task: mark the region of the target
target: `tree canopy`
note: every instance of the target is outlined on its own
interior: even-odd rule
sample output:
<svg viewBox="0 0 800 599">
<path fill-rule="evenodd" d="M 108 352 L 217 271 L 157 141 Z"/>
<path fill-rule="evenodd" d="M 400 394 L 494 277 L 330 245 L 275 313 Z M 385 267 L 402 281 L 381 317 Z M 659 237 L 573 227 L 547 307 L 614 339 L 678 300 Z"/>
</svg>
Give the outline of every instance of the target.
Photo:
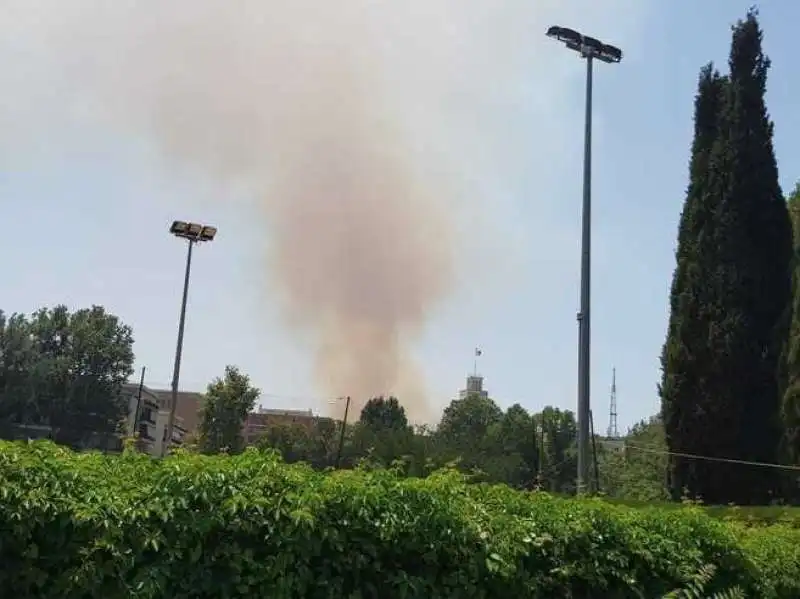
<svg viewBox="0 0 800 599">
<path fill-rule="evenodd" d="M 676 454 L 702 455 L 714 458 L 774 463 L 778 457 L 781 360 L 790 295 L 791 230 L 786 205 L 780 189 L 772 141 L 772 125 L 767 113 L 764 97 L 769 61 L 761 49 L 762 34 L 754 10 L 733 28 L 728 77 L 721 77 L 710 65 L 701 72 L 695 104 L 695 138 L 692 149 L 689 186 L 678 237 L 677 264 L 672 286 L 670 322 L 662 359 L 662 409 L 668 449 L 674 453 L 670 463 L 670 488 L 675 499 L 685 492 L 712 502 L 757 503 L 767 501 L 777 484 L 776 470 L 699 460 Z"/>
<path fill-rule="evenodd" d="M 208 385 L 201 414 L 200 433 L 200 446 L 202 451 L 209 453 L 216 453 L 223 450 L 232 453 L 239 453 L 244 447 L 242 430 L 248 414 L 252 411 L 260 394 L 260 390 L 252 386 L 248 376 L 240 372 L 237 367 L 228 365 L 225 369 L 224 377 L 216 379 Z"/>
<path fill-rule="evenodd" d="M 115 434 L 126 417 L 128 406 L 120 397 L 121 386 L 131 374 L 134 357 L 132 330 L 115 316 L 98 306 L 72 312 L 65 306 L 39 309 L 29 317 L 21 314 L 6 315 L 0 312 L 0 426 L 42 426 L 50 429 L 50 436 L 60 442 L 75 445 L 85 444 L 90 436 Z"/>
</svg>

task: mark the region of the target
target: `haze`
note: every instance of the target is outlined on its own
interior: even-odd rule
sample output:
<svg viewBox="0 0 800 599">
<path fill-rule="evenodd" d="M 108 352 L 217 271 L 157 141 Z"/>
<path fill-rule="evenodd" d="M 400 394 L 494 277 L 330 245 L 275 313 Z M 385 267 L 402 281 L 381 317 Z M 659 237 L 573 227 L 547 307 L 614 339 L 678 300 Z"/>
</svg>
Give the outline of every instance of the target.
<svg viewBox="0 0 800 599">
<path fill-rule="evenodd" d="M 16 59 L 2 77 L 7 90 L 0 106 L 3 156 L 16 159 L 51 136 L 57 119 L 151 141 L 175 176 L 207 178 L 220 185 L 244 185 L 259 201 L 252 218 L 264 223 L 264 257 L 250 279 L 281 306 L 282 325 L 294 338 L 310 340 L 315 385 L 325 397 L 351 395 L 358 404 L 377 394 L 399 394 L 414 420 L 427 420 L 437 411 L 412 350 L 435 312 L 445 309 L 471 257 L 482 252 L 508 257 L 504 272 L 513 272 L 520 238 L 514 230 L 493 230 L 503 209 L 502 192 L 485 184 L 487 174 L 497 170 L 505 178 L 528 169 L 559 169 L 567 158 L 556 143 L 548 164 L 527 167 L 530 143 L 506 119 L 531 81 L 542 88 L 528 94 L 543 115 L 554 110 L 555 89 L 566 76 L 546 68 L 548 58 L 538 59 L 530 40 L 541 35 L 554 17 L 558 2 L 461 0 L 386 2 L 311 0 L 218 2 L 207 0 L 156 2 L 81 0 L 4 0 L 2 32 L 4 52 Z M 593 3 L 576 2 L 570 10 L 593 15 Z M 230 211 L 253 210 L 227 197 Z M 628 1 L 610 3 L 632 14 Z M 220 240 L 236 233 L 223 231 Z"/>
</svg>

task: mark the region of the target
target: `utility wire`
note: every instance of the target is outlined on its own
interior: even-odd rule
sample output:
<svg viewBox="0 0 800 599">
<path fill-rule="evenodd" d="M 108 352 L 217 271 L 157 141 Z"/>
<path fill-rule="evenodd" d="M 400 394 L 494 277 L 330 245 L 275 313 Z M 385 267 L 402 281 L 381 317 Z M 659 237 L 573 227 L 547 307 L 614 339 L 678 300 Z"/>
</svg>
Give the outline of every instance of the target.
<svg viewBox="0 0 800 599">
<path fill-rule="evenodd" d="M 633 449 L 647 453 L 662 455 L 669 455 L 673 456 L 712 462 L 736 464 L 760 467 L 781 469 L 792 471 L 800 471 L 800 465 L 790 465 L 744 460 L 728 458 L 724 458 L 679 452 L 674 452 L 662 449 L 652 449 L 648 446 L 633 444 L 625 442 L 624 447 Z"/>
</svg>

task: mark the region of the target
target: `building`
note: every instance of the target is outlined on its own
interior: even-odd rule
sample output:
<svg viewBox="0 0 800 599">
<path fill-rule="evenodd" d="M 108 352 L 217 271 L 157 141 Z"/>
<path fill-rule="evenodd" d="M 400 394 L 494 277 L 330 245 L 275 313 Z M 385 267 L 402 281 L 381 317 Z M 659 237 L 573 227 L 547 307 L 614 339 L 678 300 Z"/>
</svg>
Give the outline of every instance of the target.
<svg viewBox="0 0 800 599">
<path fill-rule="evenodd" d="M 246 444 L 254 443 L 257 439 L 265 434 L 270 427 L 282 425 L 286 426 L 299 425 L 309 429 L 315 426 L 318 418 L 313 414 L 312 410 L 292 410 L 270 409 L 260 407 L 256 412 L 251 412 L 248 416 L 243 429 L 243 436 Z"/>
<path fill-rule="evenodd" d="M 483 387 L 483 377 L 475 374 L 466 377 L 466 388 L 459 391 L 459 399 L 464 399 L 469 396 L 473 395 L 477 395 L 483 398 L 488 398 L 488 392 Z"/>
<path fill-rule="evenodd" d="M 129 436 L 138 435 L 140 449 L 151 455 L 158 456 L 162 455 L 166 440 L 170 411 L 169 407 L 170 401 L 164 399 L 163 392 L 134 384 L 124 384 L 122 394 L 128 404 L 127 432 Z M 182 444 L 189 430 L 183 419 L 176 411 L 173 427 L 172 441 L 170 445 L 177 446 Z"/>
<path fill-rule="evenodd" d="M 177 401 L 176 414 L 182 421 L 187 432 L 194 434 L 198 432 L 202 417 L 202 410 L 204 405 L 205 397 L 203 393 L 187 391 L 179 391 L 177 395 Z M 163 401 L 168 410 L 172 400 L 172 390 L 155 389 L 153 390 Z"/>
<path fill-rule="evenodd" d="M 139 385 L 128 383 L 123 386 L 123 392 L 129 404 L 127 428 L 130 435 L 137 433 L 146 452 L 159 456 L 164 444 L 172 397 L 171 390 L 153 389 L 143 386 L 141 390 L 141 402 L 139 402 Z M 245 444 L 251 444 L 264 434 L 270 427 L 278 425 L 299 425 L 309 429 L 317 424 L 318 417 L 310 410 L 272 409 L 258 407 L 257 411 L 249 413 L 242 431 Z M 182 391 L 177 394 L 177 403 L 173 434 L 173 444 L 180 445 L 188 435 L 196 435 L 200 427 L 204 397 L 201 393 Z M 138 421 L 136 418 L 137 404 L 139 412 Z"/>
</svg>

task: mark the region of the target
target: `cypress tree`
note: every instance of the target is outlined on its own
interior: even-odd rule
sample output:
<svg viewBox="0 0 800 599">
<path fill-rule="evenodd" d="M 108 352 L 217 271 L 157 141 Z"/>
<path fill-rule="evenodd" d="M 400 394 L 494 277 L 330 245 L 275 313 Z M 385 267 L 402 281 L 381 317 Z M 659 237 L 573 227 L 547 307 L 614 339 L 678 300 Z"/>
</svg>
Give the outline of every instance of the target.
<svg viewBox="0 0 800 599">
<path fill-rule="evenodd" d="M 678 262 L 673 283 L 669 332 L 663 355 L 662 407 L 669 450 L 725 459 L 776 463 L 780 440 L 781 355 L 785 342 L 790 290 L 791 225 L 780 188 L 772 141 L 773 126 L 767 114 L 764 97 L 769 60 L 762 52 L 762 33 L 754 10 L 745 19 L 734 25 L 729 63 L 730 73 L 726 79 L 701 76 L 701 90 L 711 87 L 721 94 L 715 97 L 716 115 L 710 153 L 707 135 L 700 149 L 702 158 L 693 155 L 692 178 L 679 234 Z M 690 495 L 711 503 L 766 503 L 781 479 L 775 469 L 723 462 L 673 457 L 670 462 L 670 485 L 674 496 L 686 488 Z"/>
<path fill-rule="evenodd" d="M 707 177 L 712 150 L 717 139 L 726 81 L 710 64 L 701 70 L 694 107 L 694 138 L 691 150 L 690 180 L 679 226 L 676 265 L 671 288 L 670 305 L 671 310 L 667 337 L 662 354 L 662 381 L 660 387 L 663 419 L 668 447 L 672 452 L 696 454 L 705 452 L 706 431 L 713 423 L 704 418 L 704 405 L 708 403 L 705 374 L 713 357 L 707 344 L 708 332 L 713 320 L 706 311 L 711 302 L 707 282 L 714 267 L 707 264 L 711 222 L 714 212 L 713 198 L 709 194 Z M 673 498 L 678 499 L 685 489 L 695 495 L 701 488 L 705 464 L 673 455 L 669 460 L 668 481 Z"/>
<path fill-rule="evenodd" d="M 778 462 L 780 441 L 780 383 L 781 357 L 786 335 L 785 325 L 791 290 L 791 228 L 786 203 L 780 188 L 772 140 L 773 125 L 768 116 L 764 98 L 769 60 L 762 51 L 762 33 L 754 9 L 734 27 L 729 62 L 730 71 L 719 133 L 709 163 L 709 193 L 716 198 L 713 233 L 716 248 L 711 252 L 717 268 L 709 281 L 718 313 L 708 339 L 714 357 L 713 366 L 708 372 L 710 399 L 708 415 L 717 422 L 710 431 L 710 456 L 765 463 Z M 704 481 L 704 499 L 714 503 L 756 504 L 768 502 L 781 481 L 778 469 L 716 462 Z"/>
<path fill-rule="evenodd" d="M 789 319 L 790 325 L 785 352 L 785 390 L 782 407 L 782 422 L 784 426 L 784 438 L 783 457 L 786 462 L 793 465 L 800 465 L 800 258 L 800 182 L 788 199 L 788 206 L 793 234 L 792 271 L 792 301 Z M 796 485 L 792 484 L 789 489 L 796 495 Z"/>
</svg>

